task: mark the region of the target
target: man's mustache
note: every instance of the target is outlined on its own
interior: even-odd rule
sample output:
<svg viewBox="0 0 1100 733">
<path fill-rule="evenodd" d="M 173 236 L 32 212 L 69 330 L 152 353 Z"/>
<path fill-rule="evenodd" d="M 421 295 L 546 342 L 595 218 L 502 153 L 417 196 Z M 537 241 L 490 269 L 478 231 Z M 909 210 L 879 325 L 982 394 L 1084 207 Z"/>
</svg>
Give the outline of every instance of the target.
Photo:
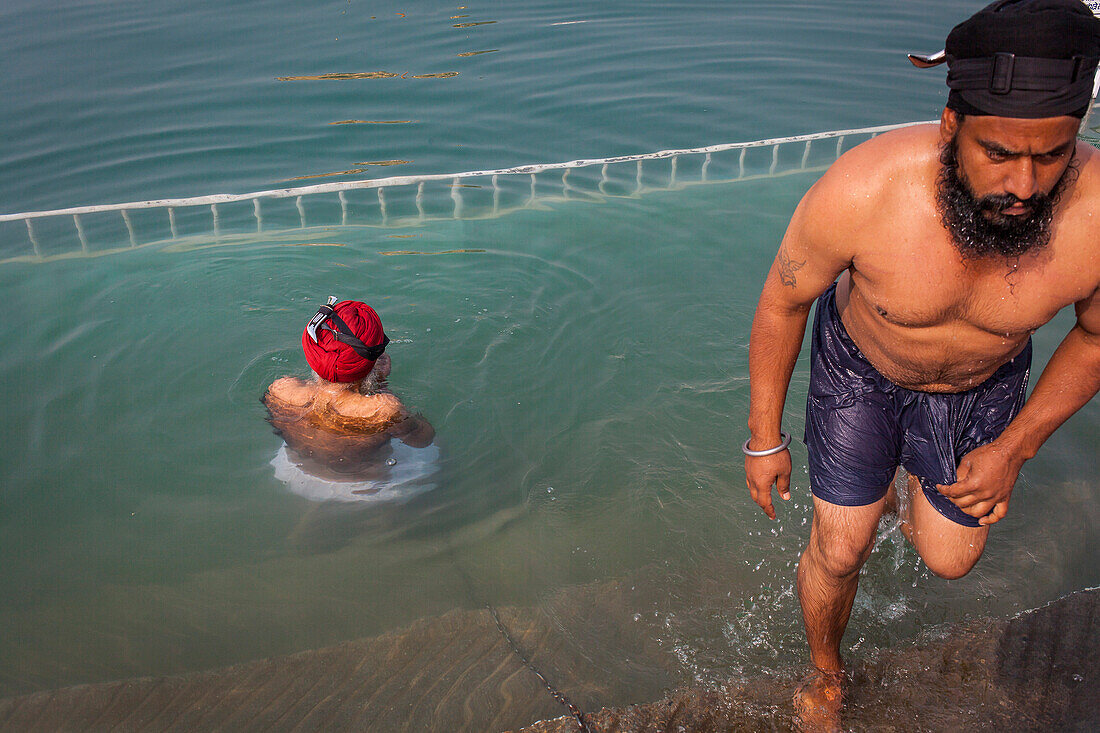
<svg viewBox="0 0 1100 733">
<path fill-rule="evenodd" d="M 1026 199 L 1021 199 L 1013 194 L 1005 193 L 1003 194 L 993 194 L 982 197 L 976 201 L 979 209 L 986 213 L 1001 214 L 1007 209 L 1020 203 L 1030 211 L 1040 210 L 1046 203 L 1049 197 L 1043 194 L 1036 194 Z"/>
</svg>

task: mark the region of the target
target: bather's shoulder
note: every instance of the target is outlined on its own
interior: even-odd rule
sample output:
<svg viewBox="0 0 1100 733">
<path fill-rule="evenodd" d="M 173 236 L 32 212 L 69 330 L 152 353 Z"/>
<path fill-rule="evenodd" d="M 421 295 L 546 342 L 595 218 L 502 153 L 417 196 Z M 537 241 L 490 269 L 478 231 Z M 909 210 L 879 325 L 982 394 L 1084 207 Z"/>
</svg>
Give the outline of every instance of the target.
<svg viewBox="0 0 1100 733">
<path fill-rule="evenodd" d="M 939 128 L 936 124 L 920 124 L 883 133 L 852 148 L 838 158 L 811 190 L 818 206 L 851 214 L 873 211 L 886 200 L 917 187 L 925 190 L 934 183 L 941 147 Z"/>
<path fill-rule="evenodd" d="M 1075 186 L 1077 190 L 1077 196 L 1088 201 L 1090 205 L 1090 210 L 1095 210 L 1096 201 L 1100 194 L 1100 150 L 1088 142 L 1079 139 L 1074 157 L 1073 165 L 1076 170 L 1075 177 Z"/>
<path fill-rule="evenodd" d="M 274 381 L 270 386 L 264 396 L 263 403 L 268 404 L 273 400 L 290 405 L 303 406 L 310 402 L 316 389 L 307 381 L 293 377 L 284 377 Z"/>
<path fill-rule="evenodd" d="M 379 392 L 366 395 L 355 393 L 349 393 L 338 400 L 333 400 L 332 404 L 338 413 L 348 418 L 363 420 L 377 424 L 391 424 L 399 421 L 407 417 L 407 412 L 401 400 L 395 395 L 389 392 Z"/>
</svg>

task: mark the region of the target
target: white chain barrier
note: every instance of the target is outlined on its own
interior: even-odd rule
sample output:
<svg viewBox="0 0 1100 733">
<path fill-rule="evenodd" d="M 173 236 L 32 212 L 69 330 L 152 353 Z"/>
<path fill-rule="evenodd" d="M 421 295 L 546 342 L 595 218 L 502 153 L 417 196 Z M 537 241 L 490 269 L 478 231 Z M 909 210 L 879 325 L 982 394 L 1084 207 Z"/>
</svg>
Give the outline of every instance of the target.
<svg viewBox="0 0 1100 733">
<path fill-rule="evenodd" d="M 595 201 L 682 189 L 690 186 L 748 181 L 825 170 L 846 150 L 883 132 L 928 123 L 905 123 L 652 153 L 446 174 L 413 175 L 321 184 L 240 194 L 222 194 L 0 215 L 0 264 L 16 261 L 32 262 L 71 257 L 95 256 L 155 245 L 201 246 L 274 240 L 284 236 L 303 238 L 321 236 L 333 226 L 412 227 L 435 221 L 489 219 L 558 202 Z"/>
</svg>

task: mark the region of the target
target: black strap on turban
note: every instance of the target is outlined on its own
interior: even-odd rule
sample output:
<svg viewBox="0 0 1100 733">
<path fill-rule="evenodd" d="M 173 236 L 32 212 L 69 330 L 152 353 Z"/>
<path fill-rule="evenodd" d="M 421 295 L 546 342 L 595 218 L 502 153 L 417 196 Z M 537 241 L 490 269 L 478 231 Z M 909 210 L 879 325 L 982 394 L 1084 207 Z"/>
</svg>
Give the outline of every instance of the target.
<svg viewBox="0 0 1100 733">
<path fill-rule="evenodd" d="M 1100 58 L 1100 21 L 1081 0 L 998 0 L 954 28 L 946 39 L 945 56 L 949 69 L 947 83 L 951 90 L 947 106 L 965 114 L 1028 118 L 1040 118 L 1067 115 L 1083 117 L 1092 101 L 1093 81 Z M 923 67 L 932 65 L 927 57 L 917 57 L 913 62 Z"/>
</svg>

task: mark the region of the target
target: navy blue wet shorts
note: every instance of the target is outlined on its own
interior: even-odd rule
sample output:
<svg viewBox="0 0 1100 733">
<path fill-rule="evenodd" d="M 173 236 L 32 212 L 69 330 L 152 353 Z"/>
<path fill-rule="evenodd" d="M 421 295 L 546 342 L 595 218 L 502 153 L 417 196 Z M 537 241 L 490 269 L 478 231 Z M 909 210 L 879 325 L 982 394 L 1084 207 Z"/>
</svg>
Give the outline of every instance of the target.
<svg viewBox="0 0 1100 733">
<path fill-rule="evenodd" d="M 862 506 L 881 500 L 890 486 L 898 464 L 920 479 L 922 488 L 931 505 L 947 518 L 964 526 L 979 527 L 978 521 L 963 512 L 934 487 L 954 483 L 959 459 L 971 450 L 998 437 L 1024 404 L 1032 351 L 1030 338 L 1024 349 L 980 385 L 966 392 L 947 394 L 912 391 L 890 382 L 869 363 L 846 331 L 835 305 L 835 283 L 818 299 L 811 348 L 811 371 L 804 439 L 808 449 L 811 490 L 816 497 L 839 506 Z"/>
</svg>

